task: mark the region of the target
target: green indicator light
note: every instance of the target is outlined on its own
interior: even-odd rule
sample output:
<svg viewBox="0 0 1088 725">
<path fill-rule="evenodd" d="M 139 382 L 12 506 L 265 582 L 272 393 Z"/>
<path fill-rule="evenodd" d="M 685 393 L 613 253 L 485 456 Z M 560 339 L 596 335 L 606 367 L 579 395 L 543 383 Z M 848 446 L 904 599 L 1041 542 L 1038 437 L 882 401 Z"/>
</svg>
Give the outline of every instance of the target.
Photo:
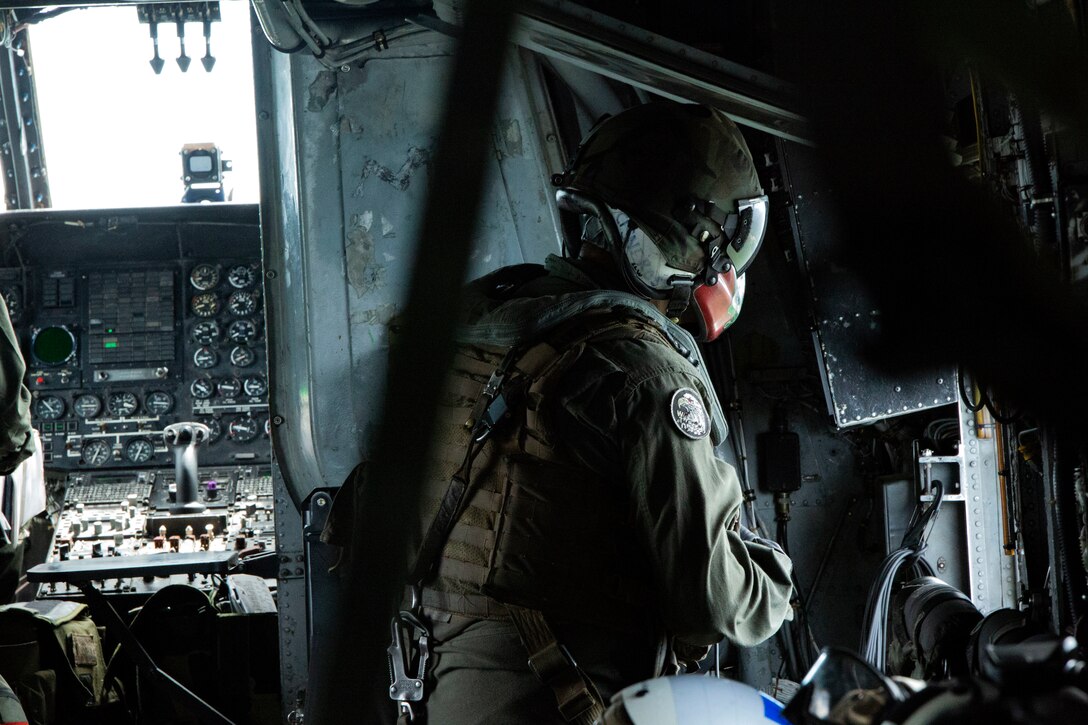
<svg viewBox="0 0 1088 725">
<path fill-rule="evenodd" d="M 112 334 L 114 331 L 114 329 L 112 328 L 107 328 L 106 333 L 108 334 Z"/>
<path fill-rule="evenodd" d="M 105 342 L 103 346 L 107 349 L 113 349 L 118 347 L 118 343 L 116 342 Z"/>
</svg>

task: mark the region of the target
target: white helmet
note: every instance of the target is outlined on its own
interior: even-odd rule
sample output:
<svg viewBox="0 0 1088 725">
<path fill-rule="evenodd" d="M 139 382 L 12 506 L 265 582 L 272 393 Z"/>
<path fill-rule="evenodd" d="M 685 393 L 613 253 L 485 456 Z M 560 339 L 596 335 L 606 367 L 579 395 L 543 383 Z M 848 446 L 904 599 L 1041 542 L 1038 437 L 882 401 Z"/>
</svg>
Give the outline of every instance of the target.
<svg viewBox="0 0 1088 725">
<path fill-rule="evenodd" d="M 654 678 L 631 686 L 614 695 L 610 705 L 599 721 L 599 725 L 764 725 L 770 724 L 789 725 L 782 714 L 783 706 L 771 697 L 748 685 L 736 681 L 699 675 L 682 676 Z"/>
</svg>

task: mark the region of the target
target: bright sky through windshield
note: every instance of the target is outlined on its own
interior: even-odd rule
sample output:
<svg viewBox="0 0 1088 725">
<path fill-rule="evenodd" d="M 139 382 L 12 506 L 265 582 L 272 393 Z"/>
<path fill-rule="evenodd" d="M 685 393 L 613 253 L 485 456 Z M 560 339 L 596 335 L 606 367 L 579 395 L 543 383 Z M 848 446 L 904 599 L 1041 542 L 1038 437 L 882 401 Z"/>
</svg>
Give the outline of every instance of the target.
<svg viewBox="0 0 1088 725">
<path fill-rule="evenodd" d="M 202 24 L 186 24 L 186 52 L 193 59 L 187 73 L 182 73 L 175 60 L 180 51 L 175 24 L 159 24 L 159 53 L 166 63 L 161 75 L 155 75 L 149 63 L 153 53 L 148 25 L 138 23 L 136 7 L 74 10 L 32 27 L 29 31 L 50 189 L 54 208 L 96 208 L 177 204 L 184 192 L 179 151 L 185 143 L 216 142 L 236 170 L 226 176 L 227 189 L 234 189 L 233 201 L 257 202 L 258 184 L 248 2 L 221 2 L 222 22 L 212 24 L 212 55 L 218 60 L 209 74 L 199 62 L 205 51 Z"/>
</svg>

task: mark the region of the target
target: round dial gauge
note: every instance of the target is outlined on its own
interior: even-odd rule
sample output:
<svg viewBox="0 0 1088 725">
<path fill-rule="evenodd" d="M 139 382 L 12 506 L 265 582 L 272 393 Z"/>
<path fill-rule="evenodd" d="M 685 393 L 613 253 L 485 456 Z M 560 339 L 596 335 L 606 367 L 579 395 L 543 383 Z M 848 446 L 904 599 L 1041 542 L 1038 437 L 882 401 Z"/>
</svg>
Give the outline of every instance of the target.
<svg viewBox="0 0 1088 725">
<path fill-rule="evenodd" d="M 145 403 L 145 407 L 148 411 L 157 415 L 162 415 L 170 412 L 174 406 L 174 398 L 170 393 L 163 391 L 153 391 L 146 396 Z"/>
<path fill-rule="evenodd" d="M 257 331 L 256 325 L 251 321 L 247 319 L 239 319 L 232 322 L 228 327 L 227 334 L 230 340 L 239 343 L 248 342 L 256 337 Z"/>
<path fill-rule="evenodd" d="M 207 418 L 197 421 L 206 425 L 210 430 L 208 441 L 210 443 L 214 443 L 220 439 L 222 435 L 222 427 L 218 420 L 214 418 Z"/>
<path fill-rule="evenodd" d="M 226 398 L 236 398 L 242 390 L 242 385 L 237 378 L 229 378 L 219 382 L 217 388 L 219 395 Z"/>
<path fill-rule="evenodd" d="M 218 323 L 213 320 L 203 320 L 194 326 L 192 332 L 192 339 L 202 345 L 208 345 L 217 341 L 220 336 L 220 329 Z"/>
<path fill-rule="evenodd" d="M 199 317 L 206 318 L 213 317 L 219 310 L 220 303 L 218 297 L 213 293 L 211 292 L 194 295 L 191 300 L 191 309 L 194 314 Z"/>
<path fill-rule="evenodd" d="M 192 269 L 190 276 L 190 281 L 194 288 L 201 291 L 206 291 L 215 288 L 219 282 L 220 278 L 220 273 L 218 267 L 210 264 L 200 264 Z"/>
<path fill-rule="evenodd" d="M 142 438 L 138 438 L 129 442 L 125 447 L 124 451 L 126 459 L 131 462 L 137 464 L 147 463 L 154 455 L 154 449 L 151 442 Z"/>
<path fill-rule="evenodd" d="M 230 358 L 231 364 L 237 367 L 246 367 L 252 365 L 255 361 L 256 357 L 254 351 L 249 347 L 240 345 L 233 348 L 230 354 Z"/>
<path fill-rule="evenodd" d="M 98 397 L 92 394 L 84 394 L 79 396 L 74 400 L 73 405 L 74 410 L 77 416 L 84 419 L 95 418 L 101 411 L 102 406 L 101 401 Z"/>
<path fill-rule="evenodd" d="M 65 401 L 57 396 L 47 395 L 39 398 L 35 404 L 34 409 L 35 414 L 40 418 L 44 420 L 56 420 L 63 416 L 65 409 Z"/>
<path fill-rule="evenodd" d="M 230 269 L 228 273 L 228 280 L 231 285 L 238 289 L 243 289 L 252 285 L 256 279 L 256 272 L 253 267 L 246 265 L 239 265 Z"/>
<path fill-rule="evenodd" d="M 233 419 L 228 426 L 228 434 L 231 439 L 243 442 L 248 442 L 254 440 L 259 433 L 260 427 L 257 420 L 248 416 Z"/>
<path fill-rule="evenodd" d="M 267 384 L 263 376 L 257 375 L 246 377 L 243 383 L 243 387 L 246 395 L 253 397 L 264 395 L 267 391 Z"/>
<path fill-rule="evenodd" d="M 264 433 L 267 438 L 271 436 L 271 418 L 265 418 L 264 423 Z"/>
<path fill-rule="evenodd" d="M 211 398 L 215 391 L 214 383 L 210 380 L 204 378 L 200 378 L 193 381 L 190 388 L 190 391 L 193 397 L 199 399 L 206 399 Z"/>
<path fill-rule="evenodd" d="M 258 298 L 256 293 L 252 291 L 243 291 L 239 290 L 231 294 L 228 300 L 227 306 L 232 314 L 239 316 L 251 315 L 258 309 Z"/>
<path fill-rule="evenodd" d="M 65 326 L 57 325 L 43 328 L 33 334 L 31 342 L 31 354 L 35 360 L 45 365 L 54 366 L 62 365 L 74 359 L 76 354 L 77 346 L 74 334 Z"/>
<path fill-rule="evenodd" d="M 122 392 L 109 395 L 107 399 L 107 411 L 112 415 L 118 417 L 125 417 L 130 416 L 136 412 L 138 408 L 138 401 L 135 395 L 129 392 Z"/>
<path fill-rule="evenodd" d="M 89 465 L 94 466 L 102 466 L 111 460 L 112 456 L 112 449 L 109 443 L 104 440 L 98 439 L 94 439 L 85 444 L 80 451 L 84 462 Z"/>
<path fill-rule="evenodd" d="M 219 359 L 218 353 L 212 348 L 208 346 L 202 346 L 193 353 L 193 363 L 197 368 L 206 369 L 214 367 L 218 363 Z"/>
</svg>

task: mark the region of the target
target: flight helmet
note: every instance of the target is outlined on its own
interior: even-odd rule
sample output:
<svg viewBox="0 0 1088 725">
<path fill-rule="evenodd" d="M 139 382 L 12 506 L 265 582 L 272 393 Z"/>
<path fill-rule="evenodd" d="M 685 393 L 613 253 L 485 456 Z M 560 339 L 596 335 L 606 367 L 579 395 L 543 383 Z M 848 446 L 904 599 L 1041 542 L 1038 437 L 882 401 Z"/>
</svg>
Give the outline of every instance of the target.
<svg viewBox="0 0 1088 725">
<path fill-rule="evenodd" d="M 646 299 L 669 299 L 668 314 L 676 318 L 693 305 L 700 339 L 713 340 L 737 318 L 743 297 L 743 274 L 760 248 L 767 224 L 767 197 L 763 195 L 747 145 L 734 123 L 721 112 L 704 106 L 656 101 L 631 108 L 598 123 L 584 139 L 567 170 L 553 177 L 560 209 L 589 215 L 583 238 L 601 240 L 611 252 L 630 289 Z"/>
<path fill-rule="evenodd" d="M 614 695 L 606 711 L 598 722 L 604 725 L 773 725 L 786 723 L 780 703 L 750 686 L 740 682 L 697 675 L 682 675 L 674 677 L 659 677 L 630 686 Z"/>
</svg>

